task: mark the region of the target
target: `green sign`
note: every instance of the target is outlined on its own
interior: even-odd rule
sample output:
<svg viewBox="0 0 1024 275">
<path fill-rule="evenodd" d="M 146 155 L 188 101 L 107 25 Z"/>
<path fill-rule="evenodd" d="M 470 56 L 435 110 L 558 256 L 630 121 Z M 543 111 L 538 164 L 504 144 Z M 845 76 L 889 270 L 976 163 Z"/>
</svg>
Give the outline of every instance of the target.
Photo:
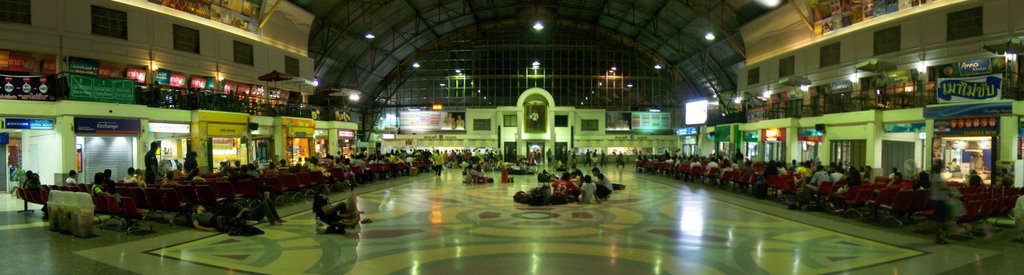
<svg viewBox="0 0 1024 275">
<path fill-rule="evenodd" d="M 741 138 L 741 133 L 739 129 L 738 125 L 721 125 L 715 127 L 715 142 L 738 142 Z"/>
<path fill-rule="evenodd" d="M 743 133 L 743 141 L 746 142 L 750 142 L 757 143 L 760 139 L 760 131 L 749 131 Z"/>
<path fill-rule="evenodd" d="M 900 70 L 896 71 L 892 71 L 885 73 L 884 77 L 884 81 L 885 85 L 891 85 L 912 82 L 916 77 L 916 70 L 912 71 L 913 70 Z"/>
<path fill-rule="evenodd" d="M 124 79 L 103 78 L 74 74 L 70 74 L 67 78 L 71 100 L 129 104 L 135 104 L 135 93 L 134 88 L 135 84 L 132 80 Z"/>
</svg>

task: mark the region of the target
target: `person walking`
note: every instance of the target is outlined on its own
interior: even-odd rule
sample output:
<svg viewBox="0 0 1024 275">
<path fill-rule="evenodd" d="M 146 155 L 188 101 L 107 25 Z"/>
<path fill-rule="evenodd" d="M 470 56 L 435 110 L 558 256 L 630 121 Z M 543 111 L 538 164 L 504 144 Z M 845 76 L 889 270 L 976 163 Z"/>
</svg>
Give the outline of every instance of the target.
<svg viewBox="0 0 1024 275">
<path fill-rule="evenodd" d="M 943 161 L 937 161 L 932 164 L 930 179 L 931 177 L 930 194 L 930 204 L 933 211 L 932 218 L 936 224 L 935 233 L 935 244 L 949 244 L 943 237 L 943 230 L 948 218 L 948 208 L 945 201 L 949 193 L 949 189 L 944 180 L 942 180 L 941 174 L 943 167 Z"/>
</svg>

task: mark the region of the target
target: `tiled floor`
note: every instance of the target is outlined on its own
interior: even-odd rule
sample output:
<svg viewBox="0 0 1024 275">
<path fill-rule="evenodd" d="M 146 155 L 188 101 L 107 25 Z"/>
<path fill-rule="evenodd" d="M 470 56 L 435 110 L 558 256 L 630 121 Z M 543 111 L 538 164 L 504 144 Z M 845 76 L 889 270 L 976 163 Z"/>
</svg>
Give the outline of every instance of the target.
<svg viewBox="0 0 1024 275">
<path fill-rule="evenodd" d="M 943 273 L 1000 274 L 1013 273 L 1024 244 L 1011 242 L 1010 230 L 944 246 L 931 245 L 927 235 L 911 232 L 910 228 L 893 229 L 828 214 L 785 210 L 780 204 L 697 184 L 685 183 L 662 176 L 636 174 L 631 169 L 610 172 L 612 179 L 629 187 L 615 193 L 610 201 L 595 205 L 576 204 L 536 207 L 513 203 L 511 197 L 515 192 L 538 186 L 534 177 L 518 176 L 515 184 L 466 185 L 458 182 L 462 178 L 455 171 L 436 178 L 430 174 L 395 179 L 360 187 L 360 209 L 375 221 L 345 235 L 316 235 L 308 200 L 281 209 L 282 213 L 291 213 L 285 226 L 260 226 L 267 234 L 253 237 L 239 237 L 191 231 L 185 227 L 154 223 L 157 233 L 141 236 L 128 236 L 109 230 L 98 230 L 98 237 L 82 239 L 49 232 L 35 215 L 16 214 L 21 204 L 5 198 L 0 230 L 4 249 L 0 259 L 6 259 L 3 273 L 67 273 L 86 270 L 90 273 L 197 274 L 245 273 L 295 274 L 302 273 L 325 274 L 443 273 L 478 274 L 653 274 L 807 274 L 848 272 L 863 274 L 898 273 L 921 274 Z M 348 196 L 348 191 L 332 195 L 335 200 Z"/>
</svg>

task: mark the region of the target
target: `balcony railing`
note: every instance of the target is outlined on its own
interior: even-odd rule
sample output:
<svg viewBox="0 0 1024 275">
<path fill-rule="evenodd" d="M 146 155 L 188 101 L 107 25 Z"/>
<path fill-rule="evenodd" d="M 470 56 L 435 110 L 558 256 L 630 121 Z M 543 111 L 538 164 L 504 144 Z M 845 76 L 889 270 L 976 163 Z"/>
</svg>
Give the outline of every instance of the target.
<svg viewBox="0 0 1024 275">
<path fill-rule="evenodd" d="M 225 94 L 220 91 L 212 90 L 181 89 L 150 85 L 138 85 L 135 90 L 135 104 L 156 108 L 184 110 L 204 110 L 243 113 L 259 116 L 284 116 L 317 119 L 323 121 L 332 121 L 336 120 L 335 112 L 338 107 L 312 105 L 269 100 L 265 98 L 236 94 Z M 69 89 L 65 78 L 58 78 L 55 85 L 53 85 L 50 92 L 58 101 L 69 100 Z"/>
</svg>

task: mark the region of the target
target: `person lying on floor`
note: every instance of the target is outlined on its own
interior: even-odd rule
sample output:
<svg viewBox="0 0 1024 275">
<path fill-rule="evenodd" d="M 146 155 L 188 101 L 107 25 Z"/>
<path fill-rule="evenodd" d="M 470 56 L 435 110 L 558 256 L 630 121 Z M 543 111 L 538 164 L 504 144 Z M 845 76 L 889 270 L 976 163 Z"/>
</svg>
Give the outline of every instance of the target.
<svg viewBox="0 0 1024 275">
<path fill-rule="evenodd" d="M 246 223 L 242 216 L 249 212 L 250 208 L 244 208 L 233 216 L 213 213 L 212 211 L 207 211 L 204 206 L 196 206 L 192 217 L 192 227 L 199 231 L 227 233 L 232 236 L 248 236 L 265 234 L 263 231 Z"/>
<path fill-rule="evenodd" d="M 318 220 L 323 223 L 327 224 L 327 230 L 323 233 L 330 234 L 345 234 L 345 228 L 353 228 L 361 222 L 366 223 L 373 222 L 368 218 L 360 221 L 360 212 L 357 207 L 357 197 L 355 193 L 350 191 L 351 195 L 347 201 L 339 203 L 336 205 L 332 204 L 328 196 L 332 191 L 329 185 L 321 185 L 315 198 L 313 204 L 313 210 Z"/>
</svg>

